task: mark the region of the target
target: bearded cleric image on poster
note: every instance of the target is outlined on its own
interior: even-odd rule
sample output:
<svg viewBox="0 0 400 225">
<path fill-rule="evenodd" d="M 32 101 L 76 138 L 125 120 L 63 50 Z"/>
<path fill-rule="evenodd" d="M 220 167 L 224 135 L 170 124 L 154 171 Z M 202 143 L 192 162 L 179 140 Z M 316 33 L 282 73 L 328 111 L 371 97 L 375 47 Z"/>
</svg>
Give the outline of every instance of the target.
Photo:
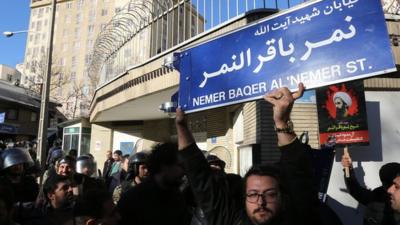
<svg viewBox="0 0 400 225">
<path fill-rule="evenodd" d="M 344 83 L 323 87 L 316 90 L 318 115 L 320 136 L 320 144 L 326 143 L 329 136 L 335 136 L 337 145 L 347 145 L 351 144 L 364 145 L 368 145 L 369 143 L 368 129 L 366 111 L 363 81 L 352 82 Z"/>
</svg>

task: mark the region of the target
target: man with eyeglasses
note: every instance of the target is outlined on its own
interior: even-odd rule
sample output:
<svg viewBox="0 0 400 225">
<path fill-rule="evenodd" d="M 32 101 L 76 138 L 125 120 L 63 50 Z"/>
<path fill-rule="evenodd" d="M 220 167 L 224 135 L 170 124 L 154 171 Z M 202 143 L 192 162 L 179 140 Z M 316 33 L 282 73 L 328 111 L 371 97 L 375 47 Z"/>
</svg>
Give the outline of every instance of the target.
<svg viewBox="0 0 400 225">
<path fill-rule="evenodd" d="M 272 223 L 270 222 L 280 220 L 280 214 L 282 211 L 282 194 L 278 184 L 279 177 L 277 176 L 279 172 L 276 167 L 265 165 L 263 166 L 254 166 L 247 172 L 245 177 L 246 183 L 246 212 L 250 221 L 254 224 L 264 224 L 268 222 Z"/>
<path fill-rule="evenodd" d="M 245 186 L 245 204 L 230 197 L 230 188 L 226 179 L 214 179 L 211 169 L 203 155 L 195 143 L 194 139 L 186 124 L 183 112 L 177 108 L 176 123 L 180 155 L 184 162 L 184 167 L 198 204 L 202 209 L 210 225 L 240 225 L 244 224 L 255 225 L 292 225 L 315 224 L 318 217 L 314 210 L 317 199 L 317 195 L 312 186 L 311 164 L 308 152 L 310 147 L 301 143 L 297 138 L 290 120 L 290 114 L 295 100 L 301 97 L 304 91 L 304 85 L 299 83 L 299 90 L 293 93 L 286 88 L 281 88 L 265 95 L 264 99 L 273 105 L 273 117 L 279 148 L 281 152 L 281 159 L 276 165 L 254 166 L 247 172 L 244 178 Z"/>
</svg>

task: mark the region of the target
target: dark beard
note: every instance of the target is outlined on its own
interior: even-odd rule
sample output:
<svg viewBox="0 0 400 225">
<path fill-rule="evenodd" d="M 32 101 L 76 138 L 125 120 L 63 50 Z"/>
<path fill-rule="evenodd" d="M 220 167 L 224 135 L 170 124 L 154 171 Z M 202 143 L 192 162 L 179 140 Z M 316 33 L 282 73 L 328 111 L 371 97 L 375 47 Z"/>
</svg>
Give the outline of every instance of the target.
<svg viewBox="0 0 400 225">
<path fill-rule="evenodd" d="M 253 223 L 247 215 L 246 215 L 248 219 L 251 222 L 248 224 L 257 225 L 279 225 L 283 224 L 283 216 L 282 209 L 279 209 L 277 213 L 269 219 L 263 223 Z M 266 208 L 263 209 L 271 213 L 273 212 L 270 209 Z M 253 211 L 256 212 L 261 209 L 257 209 Z"/>
<path fill-rule="evenodd" d="M 62 209 L 74 208 L 73 207 L 75 203 L 75 196 L 73 194 L 66 196 L 66 197 L 62 203 L 61 206 Z"/>
<path fill-rule="evenodd" d="M 344 107 L 340 108 L 336 108 L 336 119 L 345 119 L 346 117 L 346 108 Z"/>
<path fill-rule="evenodd" d="M 282 224 L 282 217 L 280 213 L 278 213 L 278 214 L 272 217 L 268 220 L 263 223 L 257 224 L 253 224 L 256 225 L 278 225 Z"/>
</svg>

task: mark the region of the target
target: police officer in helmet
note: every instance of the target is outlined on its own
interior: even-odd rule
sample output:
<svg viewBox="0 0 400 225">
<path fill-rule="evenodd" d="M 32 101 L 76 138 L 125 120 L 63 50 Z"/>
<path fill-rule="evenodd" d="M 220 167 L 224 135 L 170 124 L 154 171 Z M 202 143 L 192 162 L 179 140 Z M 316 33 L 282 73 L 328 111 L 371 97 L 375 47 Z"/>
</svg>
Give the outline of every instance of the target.
<svg viewBox="0 0 400 225">
<path fill-rule="evenodd" d="M 95 190 L 99 189 L 102 190 L 106 190 L 106 188 L 104 182 L 96 177 L 97 165 L 94 159 L 89 155 L 82 155 L 77 158 L 75 165 L 75 173 L 73 177 L 73 182 L 74 180 L 73 187 L 74 191 L 76 192 L 74 188 L 78 188 L 77 192 L 79 196 L 80 195 L 90 192 L 91 190 Z"/>
<path fill-rule="evenodd" d="M 9 148 L 3 151 L 1 155 L 0 172 L 0 182 L 6 186 L 10 187 L 14 191 L 15 197 L 15 202 L 30 202 L 35 201 L 39 191 L 39 186 L 36 182 L 34 178 L 25 174 L 27 168 L 33 165 L 34 163 L 27 149 L 20 148 L 16 148 L 12 147 L 14 148 Z"/>
<path fill-rule="evenodd" d="M 146 164 L 148 156 L 148 153 L 144 152 L 139 152 L 130 156 L 126 159 L 124 159 L 124 165 L 120 175 L 117 174 L 113 176 L 113 181 L 119 180 L 120 182 L 113 191 L 113 198 L 115 203 L 117 203 L 121 197 L 121 195 L 131 188 L 142 182 L 148 175 L 147 166 Z M 126 160 L 128 164 L 126 174 L 125 171 L 125 166 Z"/>
<path fill-rule="evenodd" d="M 97 165 L 95 161 L 90 156 L 86 155 L 82 155 L 78 157 L 76 163 L 76 172 L 90 177 L 94 175 L 95 175 L 97 169 Z"/>
<path fill-rule="evenodd" d="M 133 179 L 134 184 L 138 184 L 140 183 L 148 176 L 148 172 L 146 164 L 148 156 L 149 155 L 145 152 L 139 152 L 129 157 L 128 171 L 128 175 L 127 179 Z"/>
</svg>

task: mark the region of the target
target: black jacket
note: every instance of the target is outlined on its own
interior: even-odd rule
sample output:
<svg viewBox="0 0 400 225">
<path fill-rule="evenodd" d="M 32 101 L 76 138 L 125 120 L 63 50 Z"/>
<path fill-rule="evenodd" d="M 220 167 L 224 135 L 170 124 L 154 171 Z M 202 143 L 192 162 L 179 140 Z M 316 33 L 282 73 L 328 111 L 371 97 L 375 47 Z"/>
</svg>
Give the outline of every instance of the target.
<svg viewBox="0 0 400 225">
<path fill-rule="evenodd" d="M 390 199 L 385 189 L 381 186 L 372 190 L 367 189 L 361 186 L 357 180 L 353 169 L 350 167 L 350 175 L 348 178 L 344 177 L 347 188 L 351 196 L 363 205 L 367 207 L 366 212 L 364 216 L 364 225 L 392 225 L 396 224 L 393 211 L 391 207 Z"/>
<path fill-rule="evenodd" d="M 245 203 L 232 198 L 228 180 L 220 177 L 213 176 L 211 169 L 202 153 L 195 143 L 180 152 L 184 165 L 186 173 L 188 177 L 198 204 L 203 210 L 205 215 L 208 220 L 210 225 L 228 225 L 251 224 L 245 212 Z M 318 201 L 316 192 L 313 190 L 312 183 L 311 166 L 309 154 L 306 152 L 311 148 L 307 145 L 303 145 L 300 141 L 296 139 L 291 144 L 281 147 L 281 158 L 278 164 L 280 171 L 282 185 L 285 186 L 290 202 L 287 207 L 289 207 L 282 219 L 273 224 L 295 225 L 316 224 L 312 219 L 316 219 L 315 210 L 315 205 Z"/>
<path fill-rule="evenodd" d="M 177 188 L 172 188 L 166 189 L 159 186 L 153 177 L 150 176 L 143 182 L 135 186 L 122 195 L 120 200 L 118 203 L 118 207 L 121 217 L 120 225 L 190 225 L 191 214 L 190 209 L 182 192 Z"/>
<path fill-rule="evenodd" d="M 105 179 L 109 177 L 110 176 L 109 172 L 110 173 L 112 165 L 114 161 L 112 158 L 111 159 L 107 159 L 104 163 L 103 170 L 103 174 L 102 174 Z"/>
<path fill-rule="evenodd" d="M 73 209 L 72 205 L 59 209 L 54 209 L 49 203 L 45 203 L 37 206 L 34 202 L 30 203 L 27 203 L 23 205 L 18 205 L 16 209 L 16 220 L 19 224 L 24 225 L 59 225 L 70 224 L 73 218 Z"/>
<path fill-rule="evenodd" d="M 4 185 L 11 188 L 13 191 L 15 199 L 14 198 L 15 202 L 30 202 L 35 201 L 38 195 L 39 191 L 39 185 L 33 177 L 24 175 L 21 179 L 21 182 L 17 183 L 12 183 L 10 179 L 6 176 L 2 177 L 0 177 L 0 184 Z"/>
<path fill-rule="evenodd" d="M 92 190 L 102 190 L 106 191 L 107 189 L 103 181 L 103 180 L 85 175 L 84 174 L 74 173 L 71 180 L 72 182 L 72 186 L 74 187 L 78 187 L 78 194 L 81 195 L 91 191 Z"/>
</svg>

